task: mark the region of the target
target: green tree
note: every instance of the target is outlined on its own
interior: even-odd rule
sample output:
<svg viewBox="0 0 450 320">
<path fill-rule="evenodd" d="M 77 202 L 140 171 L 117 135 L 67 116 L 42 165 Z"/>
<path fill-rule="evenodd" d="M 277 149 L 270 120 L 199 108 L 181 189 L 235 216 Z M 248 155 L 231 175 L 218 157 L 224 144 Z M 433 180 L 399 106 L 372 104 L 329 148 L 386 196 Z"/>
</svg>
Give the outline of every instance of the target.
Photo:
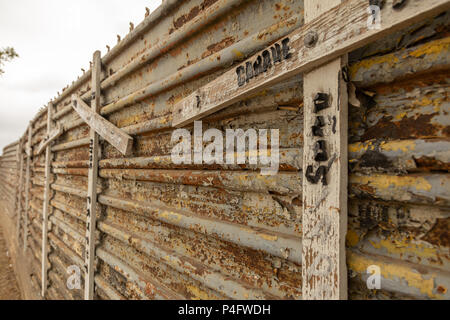
<svg viewBox="0 0 450 320">
<path fill-rule="evenodd" d="M 3 49 L 0 49 L 0 74 L 1 76 L 4 72 L 4 70 L 2 68 L 5 62 L 11 61 L 13 59 L 19 56 L 13 47 L 7 47 Z"/>
</svg>

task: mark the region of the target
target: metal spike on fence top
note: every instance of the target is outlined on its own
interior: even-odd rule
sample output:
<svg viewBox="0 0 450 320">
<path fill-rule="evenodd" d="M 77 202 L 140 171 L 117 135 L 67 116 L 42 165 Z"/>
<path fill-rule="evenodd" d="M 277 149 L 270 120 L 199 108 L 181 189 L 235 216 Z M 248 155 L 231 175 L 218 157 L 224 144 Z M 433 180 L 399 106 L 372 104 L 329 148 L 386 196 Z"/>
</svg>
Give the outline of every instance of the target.
<svg viewBox="0 0 450 320">
<path fill-rule="evenodd" d="M 110 49 L 110 46 L 108 45 L 106 45 L 107 50 L 109 53 Z"/>
<path fill-rule="evenodd" d="M 84 74 L 85 73 L 85 69 L 81 68 L 81 70 Z"/>
<path fill-rule="evenodd" d="M 148 17 L 150 14 L 150 10 L 147 6 L 145 9 L 146 9 L 145 17 Z"/>
<path fill-rule="evenodd" d="M 134 30 L 134 25 L 131 21 L 130 24 L 130 32 Z"/>
<path fill-rule="evenodd" d="M 118 43 L 122 40 L 121 39 L 120 35 L 117 35 L 117 41 Z"/>
</svg>

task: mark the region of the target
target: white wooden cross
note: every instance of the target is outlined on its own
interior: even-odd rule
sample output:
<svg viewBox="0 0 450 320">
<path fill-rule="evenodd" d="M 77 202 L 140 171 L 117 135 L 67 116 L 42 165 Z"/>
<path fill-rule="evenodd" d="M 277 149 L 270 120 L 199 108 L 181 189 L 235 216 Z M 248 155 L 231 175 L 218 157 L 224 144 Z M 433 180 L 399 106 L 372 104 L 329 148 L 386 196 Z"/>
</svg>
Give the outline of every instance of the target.
<svg viewBox="0 0 450 320">
<path fill-rule="evenodd" d="M 98 162 L 99 160 L 99 137 L 95 130 L 91 127 L 90 134 L 90 153 L 88 177 L 87 213 L 86 230 L 85 259 L 85 272 L 84 295 L 85 300 L 92 300 L 94 293 L 94 276 L 95 270 L 94 266 L 95 258 L 95 236 L 97 213 L 98 208 L 97 197 Z M 93 98 L 91 104 L 92 112 L 98 114 L 101 107 L 101 94 L 100 90 L 101 72 L 101 53 L 98 51 L 94 52 L 92 75 L 92 84 Z"/>
<path fill-rule="evenodd" d="M 347 62 L 347 57 L 343 56 L 334 60 L 329 63 L 309 72 L 304 74 L 304 146 L 303 169 L 302 261 L 302 295 L 304 300 L 314 300 L 347 299 L 347 276 L 345 254 L 345 241 L 347 221 L 347 168 L 348 114 L 347 85 L 343 79 L 342 70 Z M 310 22 L 331 8 L 340 4 L 342 0 L 305 0 L 305 23 Z"/>
<path fill-rule="evenodd" d="M 40 145 L 46 148 L 45 163 L 45 180 L 44 191 L 43 214 L 42 234 L 41 269 L 41 282 L 42 280 L 41 289 L 41 295 L 44 299 L 47 291 L 48 281 L 48 220 L 50 209 L 50 183 L 52 178 L 51 175 L 51 162 L 53 157 L 52 154 L 50 143 L 57 138 L 49 138 L 47 143 Z M 53 113 L 53 105 L 54 104 L 50 103 L 47 108 L 47 133 L 48 137 L 52 136 L 52 131 L 53 123 L 52 119 Z M 60 132 L 58 129 L 58 134 Z"/>
</svg>

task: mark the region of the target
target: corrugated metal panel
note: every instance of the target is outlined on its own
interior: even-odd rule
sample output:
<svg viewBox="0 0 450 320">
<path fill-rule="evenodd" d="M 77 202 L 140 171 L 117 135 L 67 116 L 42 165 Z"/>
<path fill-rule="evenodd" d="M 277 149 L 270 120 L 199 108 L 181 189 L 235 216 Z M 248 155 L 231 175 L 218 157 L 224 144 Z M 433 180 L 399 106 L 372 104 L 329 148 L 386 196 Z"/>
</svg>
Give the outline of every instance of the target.
<svg viewBox="0 0 450 320">
<path fill-rule="evenodd" d="M 360 91 L 367 90 L 369 95 L 360 92 L 361 100 L 366 101 L 361 108 L 350 109 L 350 157 L 351 161 L 348 245 L 349 249 L 348 264 L 353 275 L 350 289 L 355 298 L 419 298 L 448 299 L 449 277 L 449 207 L 450 181 L 448 173 L 450 156 L 449 141 L 449 42 L 449 12 L 432 19 L 419 23 L 382 41 L 370 45 L 352 54 L 351 76 Z M 384 291 L 370 293 L 359 279 L 367 266 L 372 264 L 379 265 L 382 271 Z"/>
<path fill-rule="evenodd" d="M 0 186 L 0 190 L 1 198 L 6 204 L 5 212 L 12 218 L 15 217 L 17 201 L 16 197 L 17 195 L 16 188 L 18 181 L 18 156 L 19 142 L 15 142 L 3 148 L 3 152 L 1 157 L 0 155 L 0 178 L 2 182 Z"/>
<path fill-rule="evenodd" d="M 200 87 L 227 71 L 237 62 L 263 48 L 303 24 L 303 2 L 291 0 L 233 1 L 209 0 L 167 1 L 103 58 L 104 70 L 102 113 L 110 121 L 136 138 L 132 156 L 127 159 L 105 141 L 100 166 L 99 201 L 102 205 L 98 225 L 96 296 L 103 299 L 301 299 L 301 242 L 303 113 L 302 77 L 295 77 L 206 118 L 204 128 L 280 129 L 281 171 L 277 176 L 262 177 L 254 166 L 175 166 L 170 162 L 172 106 Z M 348 257 L 350 273 L 350 297 L 354 299 L 411 298 L 449 299 L 449 156 L 449 14 L 445 13 L 351 53 L 350 75 L 362 106 L 350 108 L 350 163 Z M 84 270 L 89 129 L 70 108 L 70 94 L 90 95 L 89 71 L 55 101 L 55 119 L 67 129 L 52 148 L 54 153 L 49 242 L 51 248 L 48 299 L 82 299 L 82 290 L 67 290 L 67 267 L 77 265 Z M 45 154 L 36 155 L 37 147 L 46 134 L 47 113 L 43 109 L 32 122 L 32 143 L 34 154 L 31 167 L 28 250 L 34 286 L 40 291 L 41 274 L 42 213 Z M 1 163 L 2 194 L 10 205 L 9 211 L 13 216 L 19 164 L 16 158 L 16 144 L 5 148 Z M 383 290 L 374 292 L 365 287 L 366 267 L 374 264 L 382 268 Z M 23 191 L 20 198 L 22 208 L 27 208 Z M 28 139 L 25 134 L 20 145 L 25 148 Z M 23 219 L 18 233 L 23 237 Z"/>
</svg>

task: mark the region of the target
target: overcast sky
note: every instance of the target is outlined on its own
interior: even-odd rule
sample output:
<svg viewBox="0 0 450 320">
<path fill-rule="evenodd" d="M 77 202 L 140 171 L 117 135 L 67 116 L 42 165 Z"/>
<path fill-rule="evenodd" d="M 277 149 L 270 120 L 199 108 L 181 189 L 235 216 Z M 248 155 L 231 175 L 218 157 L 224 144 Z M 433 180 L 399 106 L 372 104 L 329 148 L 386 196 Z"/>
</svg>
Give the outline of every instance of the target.
<svg viewBox="0 0 450 320">
<path fill-rule="evenodd" d="M 129 1 L 119 0 L 0 0 L 0 48 L 13 46 L 21 57 L 5 64 L 3 68 L 5 72 L 0 78 L 0 154 L 4 146 L 18 139 L 24 132 L 29 122 L 41 107 L 47 104 L 56 94 L 82 74 L 81 67 L 88 71 L 94 50 L 101 50 L 103 55 L 106 51 L 106 45 L 115 46 L 118 33 L 123 39 L 129 29 L 129 22 L 133 22 L 136 26 L 144 19 L 146 6 L 152 11 L 160 5 L 161 0 L 133 0 Z"/>
</svg>

